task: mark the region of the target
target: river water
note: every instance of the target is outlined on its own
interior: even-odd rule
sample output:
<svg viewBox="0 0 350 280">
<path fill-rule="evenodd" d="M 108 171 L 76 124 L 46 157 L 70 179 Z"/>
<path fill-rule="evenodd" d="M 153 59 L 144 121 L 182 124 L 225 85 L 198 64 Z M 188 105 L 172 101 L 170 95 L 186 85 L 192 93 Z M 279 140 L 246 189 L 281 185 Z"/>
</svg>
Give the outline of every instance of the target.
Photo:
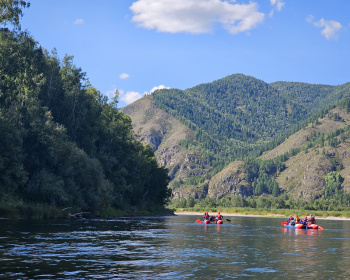
<svg viewBox="0 0 350 280">
<path fill-rule="evenodd" d="M 207 225 L 194 223 L 200 217 L 180 215 L 168 217 L 140 217 L 99 220 L 0 220 L 0 279 L 231 279 L 293 279 L 297 278 L 308 279 L 350 279 L 350 221 L 317 220 L 317 222 L 324 230 L 306 230 L 284 229 L 280 224 L 285 219 L 275 218 L 247 217 L 227 217 L 231 220 L 221 225 L 211 224 Z"/>
</svg>

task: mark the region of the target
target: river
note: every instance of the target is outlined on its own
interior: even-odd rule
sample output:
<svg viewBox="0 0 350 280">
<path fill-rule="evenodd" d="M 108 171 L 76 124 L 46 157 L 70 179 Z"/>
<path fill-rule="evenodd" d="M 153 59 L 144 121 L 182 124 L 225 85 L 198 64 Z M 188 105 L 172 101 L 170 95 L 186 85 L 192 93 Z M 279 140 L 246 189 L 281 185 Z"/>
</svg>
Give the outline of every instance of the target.
<svg viewBox="0 0 350 280">
<path fill-rule="evenodd" d="M 0 279 L 232 279 L 312 279 L 350 279 L 350 221 L 317 220 L 317 222 L 324 230 L 306 230 L 284 229 L 280 223 L 285 219 L 261 217 L 226 217 L 232 220 L 220 225 L 211 224 L 207 225 L 194 223 L 198 216 L 181 215 L 166 217 L 140 217 L 109 219 L 81 220 L 0 220 Z"/>
</svg>

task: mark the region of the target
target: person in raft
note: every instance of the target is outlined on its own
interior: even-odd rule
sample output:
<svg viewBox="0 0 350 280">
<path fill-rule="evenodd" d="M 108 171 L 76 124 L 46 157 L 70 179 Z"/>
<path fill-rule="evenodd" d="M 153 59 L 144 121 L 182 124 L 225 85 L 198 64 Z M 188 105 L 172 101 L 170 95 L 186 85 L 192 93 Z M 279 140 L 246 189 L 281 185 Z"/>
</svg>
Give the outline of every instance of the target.
<svg viewBox="0 0 350 280">
<path fill-rule="evenodd" d="M 217 220 L 222 220 L 223 218 L 223 217 L 220 213 L 219 211 L 217 217 L 216 215 Z"/>
<path fill-rule="evenodd" d="M 311 224 L 315 224 L 316 220 L 315 222 L 315 219 L 312 214 L 310 214 L 310 218 L 308 219 L 308 223 Z"/>
<path fill-rule="evenodd" d="M 303 222 L 305 224 L 309 223 L 308 222 L 308 218 L 309 217 L 305 216 Z"/>
<path fill-rule="evenodd" d="M 203 216 L 203 220 L 208 220 L 209 219 L 209 215 L 208 212 L 205 212 Z"/>
<path fill-rule="evenodd" d="M 291 224 L 294 219 L 292 215 L 291 214 L 287 220 L 287 223 L 288 225 Z"/>
<path fill-rule="evenodd" d="M 299 224 L 300 223 L 300 219 L 297 214 L 296 217 L 292 220 L 291 225 Z"/>
</svg>

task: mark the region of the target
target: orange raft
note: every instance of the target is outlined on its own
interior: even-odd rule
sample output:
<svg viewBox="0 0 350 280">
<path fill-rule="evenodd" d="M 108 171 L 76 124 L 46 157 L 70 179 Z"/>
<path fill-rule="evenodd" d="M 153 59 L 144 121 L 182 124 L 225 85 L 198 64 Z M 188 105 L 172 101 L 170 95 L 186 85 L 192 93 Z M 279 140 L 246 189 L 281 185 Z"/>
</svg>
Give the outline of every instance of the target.
<svg viewBox="0 0 350 280">
<path fill-rule="evenodd" d="M 302 229 L 311 229 L 315 230 L 317 229 L 321 230 L 323 229 L 322 227 L 317 225 L 318 224 L 306 224 L 306 225 L 302 223 L 297 224 L 293 225 L 288 225 L 288 223 L 286 222 L 282 222 L 282 226 L 283 224 L 285 228 L 289 228 Z"/>
<path fill-rule="evenodd" d="M 223 224 L 223 221 L 221 220 L 216 220 L 212 221 L 208 220 L 198 220 L 200 219 L 196 220 L 196 223 L 210 224 L 211 223 L 219 224 Z"/>
</svg>

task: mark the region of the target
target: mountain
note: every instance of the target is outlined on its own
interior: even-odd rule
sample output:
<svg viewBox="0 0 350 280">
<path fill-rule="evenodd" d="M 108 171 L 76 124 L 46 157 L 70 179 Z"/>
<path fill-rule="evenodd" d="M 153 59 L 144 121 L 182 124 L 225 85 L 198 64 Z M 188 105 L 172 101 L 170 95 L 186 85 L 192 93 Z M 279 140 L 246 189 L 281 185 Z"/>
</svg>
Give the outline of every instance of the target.
<svg viewBox="0 0 350 280">
<path fill-rule="evenodd" d="M 296 198 L 307 199 L 311 199 L 320 197 L 326 184 L 325 177 L 331 171 L 338 170 L 343 179 L 342 186 L 347 192 L 350 190 L 350 143 L 349 139 L 350 133 L 350 114 L 343 108 L 337 107 L 329 111 L 325 117 L 317 120 L 317 123 L 312 123 L 303 129 L 292 135 L 280 145 L 260 157 L 263 160 L 274 159 L 295 149 L 300 149 L 300 152 L 286 160 L 286 169 L 279 174 L 276 179 L 279 187 Z"/>
<path fill-rule="evenodd" d="M 190 156 L 186 149 L 179 144 L 179 141 L 193 137 L 194 132 L 179 121 L 162 110 L 157 107 L 153 102 L 153 96 L 150 95 L 136 101 L 122 110 L 123 113 L 131 116 L 133 123 L 133 130 L 138 134 L 138 139 L 147 142 L 155 152 L 159 164 L 169 169 L 171 174 L 173 175 L 181 169 L 185 169 L 184 164 L 185 159 Z"/>
<path fill-rule="evenodd" d="M 170 169 L 171 183 L 174 198 L 185 198 L 190 196 L 196 198 L 215 197 L 219 198 L 237 194 L 246 196 L 286 192 L 297 198 L 320 197 L 324 183 L 324 176 L 334 169 L 333 158 L 330 165 L 321 165 L 317 168 L 323 170 L 317 180 L 318 186 L 295 174 L 285 184 L 281 176 L 289 172 L 293 157 L 290 153 L 287 161 L 279 158 L 289 152 L 299 154 L 296 148 L 302 148 L 311 139 L 307 128 L 313 125 L 313 135 L 326 134 L 346 124 L 346 112 L 334 108 L 333 104 L 349 96 L 350 90 L 350 83 L 337 86 L 320 85 L 292 82 L 277 82 L 269 84 L 250 76 L 235 74 L 213 82 L 199 85 L 186 90 L 172 89 L 159 90 L 122 109 L 124 113 L 130 116 L 133 122 L 134 131 L 154 148 L 158 162 Z M 328 113 L 345 121 L 336 121 L 325 130 L 323 123 L 327 120 Z M 311 161 L 309 166 L 317 166 Z M 304 180 L 303 184 L 298 183 Z"/>
</svg>

